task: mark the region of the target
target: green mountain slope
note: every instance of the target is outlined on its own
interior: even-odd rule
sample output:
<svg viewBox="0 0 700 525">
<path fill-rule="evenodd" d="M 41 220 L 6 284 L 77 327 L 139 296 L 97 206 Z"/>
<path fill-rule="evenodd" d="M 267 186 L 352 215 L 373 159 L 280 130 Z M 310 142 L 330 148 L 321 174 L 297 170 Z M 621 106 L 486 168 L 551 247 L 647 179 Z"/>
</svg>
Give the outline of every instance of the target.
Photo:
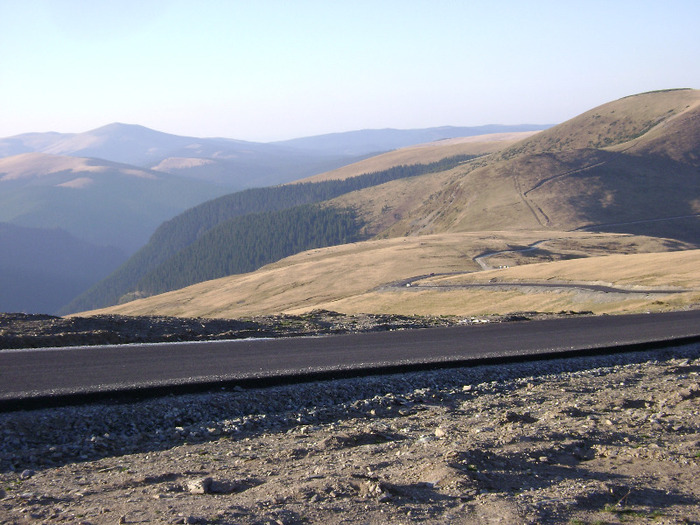
<svg viewBox="0 0 700 525">
<path fill-rule="evenodd" d="M 267 264 L 306 250 L 362 240 L 362 225 L 353 210 L 315 205 L 303 205 L 279 211 L 244 215 L 219 224 L 142 278 L 136 285 L 141 294 L 151 295 L 187 286 L 196 283 L 233 274 L 250 272 Z"/>
</svg>

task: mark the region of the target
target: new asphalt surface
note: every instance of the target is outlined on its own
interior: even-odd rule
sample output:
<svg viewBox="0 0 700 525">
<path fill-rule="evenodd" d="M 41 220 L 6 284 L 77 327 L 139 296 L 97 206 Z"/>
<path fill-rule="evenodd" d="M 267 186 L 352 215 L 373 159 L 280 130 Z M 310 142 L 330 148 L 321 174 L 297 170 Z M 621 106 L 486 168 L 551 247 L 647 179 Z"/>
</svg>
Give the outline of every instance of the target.
<svg viewBox="0 0 700 525">
<path fill-rule="evenodd" d="M 667 345 L 700 340 L 700 310 L 657 314 L 573 317 L 557 319 L 344 335 L 271 339 L 7 350 L 0 352 L 0 411 L 87 401 L 114 395 L 157 395 L 222 387 L 257 386 L 275 383 L 451 366 L 465 366 L 488 362 L 523 360 L 566 354 L 595 353 Z"/>
</svg>

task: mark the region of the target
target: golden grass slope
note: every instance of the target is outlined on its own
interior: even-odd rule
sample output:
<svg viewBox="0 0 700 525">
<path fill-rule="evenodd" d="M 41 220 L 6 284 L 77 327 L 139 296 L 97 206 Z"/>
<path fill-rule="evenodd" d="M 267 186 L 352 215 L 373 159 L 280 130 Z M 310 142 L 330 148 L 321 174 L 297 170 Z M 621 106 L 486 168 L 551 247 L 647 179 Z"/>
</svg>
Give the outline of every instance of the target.
<svg viewBox="0 0 700 525">
<path fill-rule="evenodd" d="M 446 234 L 365 242 L 309 251 L 288 258 L 249 274 L 237 275 L 202 283 L 183 289 L 86 314 L 161 315 L 232 318 L 281 312 L 296 313 L 322 308 L 351 313 L 375 313 L 466 315 L 528 310 L 550 311 L 569 310 L 595 310 L 588 304 L 578 304 L 572 297 L 554 292 L 461 290 L 453 291 L 424 290 L 399 284 L 403 280 L 431 274 L 479 272 L 480 267 L 473 258 L 483 253 L 501 250 L 520 250 L 538 241 L 547 240 L 542 252 L 533 252 L 531 259 L 523 260 L 524 252 L 513 252 L 511 262 L 529 262 L 590 254 L 609 253 L 612 249 L 635 254 L 669 249 L 668 241 L 629 235 L 530 231 L 526 232 L 493 232 Z M 664 263 L 664 256 L 674 257 L 674 253 L 665 253 L 649 263 L 644 259 L 637 260 L 642 279 L 648 280 L 647 274 L 657 272 L 659 285 L 674 283 L 674 263 Z M 605 281 L 610 265 L 596 266 L 597 256 L 581 262 L 589 261 L 592 281 Z M 691 261 L 700 262 L 700 251 L 688 251 Z M 648 308 L 651 301 L 634 303 L 633 309 Z M 619 305 L 606 305 L 597 311 L 619 310 Z M 700 264 L 695 264 L 697 277 L 700 277 Z M 623 302 L 638 298 L 623 297 Z M 627 277 L 627 285 L 635 280 Z M 552 262 L 553 267 L 564 262 Z"/>
<path fill-rule="evenodd" d="M 510 158 L 517 154 L 531 154 L 589 148 L 613 148 L 619 151 L 634 144 L 638 139 L 654 130 L 663 132 L 666 125 L 687 112 L 693 112 L 700 107 L 700 90 L 688 89 L 675 89 L 663 91 L 644 93 L 630 96 L 607 103 L 592 109 L 563 123 L 548 129 L 522 142 L 503 151 L 503 158 Z"/>
<path fill-rule="evenodd" d="M 406 290 L 393 290 L 387 293 L 372 292 L 364 295 L 319 306 L 358 313 L 368 308 L 389 313 L 407 313 L 441 315 L 477 316 L 532 311 L 554 313 L 564 311 L 591 312 L 595 314 L 616 314 L 674 310 L 686 308 L 700 308 L 700 250 L 646 254 L 615 255 L 528 265 L 516 268 L 479 272 L 468 276 L 438 277 L 422 280 Z M 543 281 L 552 284 L 609 285 L 637 293 L 596 292 L 583 288 L 548 288 L 536 286 Z M 489 287 L 466 288 L 461 285 L 487 283 Z M 442 285 L 443 289 L 430 289 L 428 285 Z M 673 288 L 686 291 L 682 293 L 668 293 Z M 532 286 L 508 286 L 513 283 Z"/>
<path fill-rule="evenodd" d="M 640 254 L 618 254 L 570 260 L 560 261 L 555 264 L 539 263 L 501 269 L 489 270 L 467 275 L 448 277 L 436 277 L 423 281 L 427 283 L 453 285 L 459 284 L 496 282 L 503 283 L 537 282 L 580 283 L 599 284 L 625 288 L 630 290 L 654 288 L 700 289 L 700 250 L 686 250 L 682 251 Z"/>
<path fill-rule="evenodd" d="M 534 135 L 500 152 L 468 163 L 437 192 L 424 195 L 419 205 L 403 214 L 382 235 L 387 237 L 462 231 L 537 229 L 568 230 L 600 226 L 608 231 L 629 231 L 623 223 L 664 220 L 675 221 L 677 217 L 697 214 L 700 209 L 700 187 L 698 180 L 700 129 L 700 90 L 675 90 L 666 92 L 637 95 L 603 105 L 569 121 Z M 661 236 L 671 236 L 679 229 L 676 222 L 654 225 Z M 697 237 L 699 229 L 696 218 L 694 224 L 683 224 L 682 240 Z"/>
</svg>

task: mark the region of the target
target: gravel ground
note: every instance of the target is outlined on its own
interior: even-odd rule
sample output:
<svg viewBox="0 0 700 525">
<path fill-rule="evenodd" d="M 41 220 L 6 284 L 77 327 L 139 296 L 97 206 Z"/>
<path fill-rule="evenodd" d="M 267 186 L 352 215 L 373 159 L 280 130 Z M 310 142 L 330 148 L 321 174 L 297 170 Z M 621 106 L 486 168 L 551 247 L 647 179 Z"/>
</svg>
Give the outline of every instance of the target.
<svg viewBox="0 0 700 525">
<path fill-rule="evenodd" d="M 613 356 L 458 369 L 165 398 L 127 404 L 105 404 L 0 414 L 0 523 L 217 523 L 221 524 L 366 523 L 700 523 L 700 386 L 700 344 L 666 350 Z"/>
<path fill-rule="evenodd" d="M 241 319 L 221 319 L 104 315 L 89 317 L 59 317 L 40 314 L 0 313 L 0 349 L 93 345 L 234 339 L 257 337 L 286 337 L 351 333 L 451 326 L 461 324 L 488 322 L 494 323 L 591 314 L 591 312 L 562 312 L 555 314 L 528 312 L 514 314 L 481 316 L 477 318 L 462 318 L 454 316 L 407 316 L 387 314 L 364 314 L 350 315 L 324 310 L 315 310 L 303 315 L 277 315 L 259 316 Z"/>
<path fill-rule="evenodd" d="M 0 313 L 0 349 L 163 342 L 196 341 L 261 337 L 286 337 L 447 326 L 458 324 L 459 318 L 386 315 L 348 315 L 322 310 L 317 310 L 303 315 L 281 315 L 260 316 L 243 319 L 220 319 L 106 315 L 87 317 L 60 317 L 38 314 Z"/>
</svg>

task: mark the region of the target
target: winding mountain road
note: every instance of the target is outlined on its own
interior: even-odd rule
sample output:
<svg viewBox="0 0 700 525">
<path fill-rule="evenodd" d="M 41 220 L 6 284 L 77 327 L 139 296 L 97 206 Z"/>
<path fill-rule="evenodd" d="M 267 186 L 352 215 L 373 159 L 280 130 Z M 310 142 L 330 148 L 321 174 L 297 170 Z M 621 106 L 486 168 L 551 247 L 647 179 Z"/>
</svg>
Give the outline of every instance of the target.
<svg viewBox="0 0 700 525">
<path fill-rule="evenodd" d="M 11 350 L 0 351 L 0 410 L 14 410 L 88 401 L 115 395 L 158 395 L 233 386 L 258 386 L 275 383 L 351 376 L 448 366 L 463 366 L 481 363 L 595 351 L 694 341 L 700 341 L 700 310 L 672 313 L 567 318 L 539 321 L 517 322 L 437 329 L 426 329 L 333 336 L 207 342 Z"/>
<path fill-rule="evenodd" d="M 576 289 L 604 293 L 614 293 L 630 295 L 648 295 L 655 294 L 664 295 L 680 293 L 685 293 L 694 290 L 675 288 L 637 288 L 633 289 L 602 285 L 570 282 L 556 282 L 526 281 L 520 282 L 498 281 L 478 283 L 448 284 L 443 285 L 437 284 L 426 284 L 410 285 L 417 290 L 435 289 L 442 290 L 447 290 L 483 288 L 509 288 Z M 442 274 L 434 274 L 438 276 Z"/>
</svg>

